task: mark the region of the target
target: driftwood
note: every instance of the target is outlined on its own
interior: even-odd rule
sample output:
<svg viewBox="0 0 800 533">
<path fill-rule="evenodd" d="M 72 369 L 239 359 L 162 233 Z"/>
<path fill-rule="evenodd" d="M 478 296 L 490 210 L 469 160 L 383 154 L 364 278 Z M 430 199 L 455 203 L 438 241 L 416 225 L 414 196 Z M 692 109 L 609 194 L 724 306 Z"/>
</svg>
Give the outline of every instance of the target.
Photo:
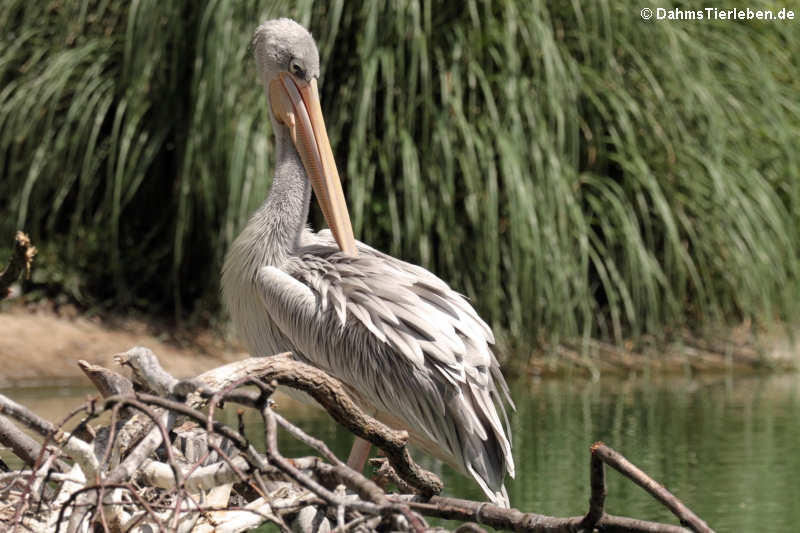
<svg viewBox="0 0 800 533">
<path fill-rule="evenodd" d="M 599 442 L 592 447 L 589 511 L 583 516 L 561 518 L 500 508 L 491 504 L 437 496 L 443 486 L 438 478 L 415 464 L 406 446 L 408 436 L 369 417 L 352 401 L 339 382 L 315 368 L 293 360 L 288 354 L 242 360 L 181 381 L 166 373 L 151 350 L 137 347 L 114 358 L 133 373 L 133 381 L 111 370 L 82 361 L 78 364 L 101 394 L 72 414 L 83 416 L 72 433 L 63 430 L 67 420 L 55 425 L 0 394 L 0 435 L 12 435 L 10 447 L 25 464 L 20 470 L 0 475 L 0 529 L 15 531 L 120 532 L 124 531 L 239 532 L 271 522 L 283 532 L 312 533 L 389 530 L 422 532 L 430 529 L 425 516 L 459 520 L 458 532 L 484 532 L 481 525 L 501 530 L 533 532 L 607 531 L 664 533 L 709 532 L 708 526 L 672 495 L 612 449 Z M 385 455 L 374 481 L 347 467 L 324 443 L 303 431 L 273 410 L 271 396 L 278 384 L 308 392 L 344 427 L 382 449 Z M 605 465 L 611 466 L 647 490 L 675 514 L 682 526 L 651 522 L 605 514 Z M 265 431 L 260 448 L 247 439 L 241 410 L 236 428 L 215 420 L 215 412 L 224 401 L 258 411 Z M 317 451 L 319 457 L 285 458 L 277 446 L 277 432 L 284 431 Z M 20 425 L 38 434 L 43 441 L 21 437 Z M 100 426 L 89 432 L 90 423 Z"/>
</svg>

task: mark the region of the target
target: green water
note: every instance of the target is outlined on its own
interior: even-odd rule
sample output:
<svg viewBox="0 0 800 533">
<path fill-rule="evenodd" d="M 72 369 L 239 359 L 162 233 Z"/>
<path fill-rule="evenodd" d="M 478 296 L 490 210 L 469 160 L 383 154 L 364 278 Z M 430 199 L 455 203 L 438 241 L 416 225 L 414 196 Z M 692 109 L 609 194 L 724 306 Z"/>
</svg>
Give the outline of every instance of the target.
<svg viewBox="0 0 800 533">
<path fill-rule="evenodd" d="M 517 383 L 511 388 L 518 408 L 512 419 L 517 478 L 508 483 L 512 505 L 523 510 L 560 516 L 584 514 L 588 498 L 589 445 L 602 439 L 667 487 L 718 531 L 795 531 L 800 515 L 800 456 L 795 448 L 800 439 L 800 375 L 759 378 L 708 378 L 701 380 L 566 382 Z M 634 484 L 609 471 L 607 509 L 610 513 L 675 523 L 671 515 Z M 311 434 L 326 440 L 337 454 L 345 458 L 352 437 L 318 410 L 305 408 L 283 398 L 277 408 Z M 86 389 L 59 389 L 59 398 L 43 401 L 48 389 L 16 389 L 3 392 L 53 418 L 83 401 Z M 476 486 L 442 465 L 422 457 L 420 463 L 444 477 L 447 495 L 469 498 L 482 498 Z M 284 435 L 279 444 L 286 455 L 306 455 L 309 451 Z M 253 419 L 251 438 L 261 438 Z M 233 409 L 225 416 L 233 419 Z"/>
</svg>

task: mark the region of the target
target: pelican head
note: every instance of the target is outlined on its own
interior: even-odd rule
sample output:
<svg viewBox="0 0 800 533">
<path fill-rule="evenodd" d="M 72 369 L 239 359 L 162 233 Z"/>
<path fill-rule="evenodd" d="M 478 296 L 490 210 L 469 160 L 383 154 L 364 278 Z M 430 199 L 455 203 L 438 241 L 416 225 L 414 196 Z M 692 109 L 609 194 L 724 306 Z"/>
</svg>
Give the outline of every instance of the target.
<svg viewBox="0 0 800 533">
<path fill-rule="evenodd" d="M 302 26 L 290 19 L 281 18 L 264 22 L 256 31 L 253 42 L 259 75 L 266 91 L 275 130 L 276 136 L 290 136 L 302 162 L 327 222 L 335 239 L 342 251 L 352 255 L 356 254 L 355 242 L 338 172 L 328 138 L 320 104 L 317 83 L 319 75 L 319 54 L 311 34 Z"/>
</svg>

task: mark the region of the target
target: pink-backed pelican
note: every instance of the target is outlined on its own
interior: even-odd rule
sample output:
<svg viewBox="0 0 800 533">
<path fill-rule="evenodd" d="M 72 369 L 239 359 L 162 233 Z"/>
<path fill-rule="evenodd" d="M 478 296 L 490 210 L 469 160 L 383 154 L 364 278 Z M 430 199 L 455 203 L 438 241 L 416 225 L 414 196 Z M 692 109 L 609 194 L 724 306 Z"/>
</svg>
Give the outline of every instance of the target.
<svg viewBox="0 0 800 533">
<path fill-rule="evenodd" d="M 515 475 L 505 408 L 509 390 L 490 347 L 494 342 L 493 332 L 465 299 L 431 272 L 382 253 L 355 239 L 324 122 L 318 94 L 319 54 L 310 32 L 290 19 L 276 19 L 261 24 L 254 35 L 254 51 L 260 79 L 265 88 L 276 144 L 276 167 L 269 194 L 228 251 L 222 274 L 223 297 L 239 334 L 252 354 L 261 356 L 290 350 L 297 359 L 315 366 L 340 379 L 363 408 L 392 427 L 408 430 L 413 442 L 474 479 L 494 503 L 509 506 L 504 474 Z M 330 229 L 314 233 L 306 227 L 312 188 Z M 349 462 L 362 469 L 369 448 L 357 442 Z"/>
</svg>

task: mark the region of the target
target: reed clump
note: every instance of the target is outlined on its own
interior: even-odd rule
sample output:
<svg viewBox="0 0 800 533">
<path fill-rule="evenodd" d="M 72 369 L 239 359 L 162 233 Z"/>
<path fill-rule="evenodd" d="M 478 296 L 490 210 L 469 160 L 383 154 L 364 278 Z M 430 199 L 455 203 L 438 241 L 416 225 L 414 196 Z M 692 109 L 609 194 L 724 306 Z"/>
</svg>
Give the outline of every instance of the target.
<svg viewBox="0 0 800 533">
<path fill-rule="evenodd" d="M 264 4 L 253 0 L 35 2 L 7 0 L 0 9 L 0 195 L 0 234 L 24 228 L 57 265 L 48 275 L 79 301 L 186 314 L 217 305 L 219 269 L 225 250 L 270 186 L 272 149 L 265 99 L 257 83 L 248 43 L 258 21 L 277 15 L 293 16 L 312 29 L 322 53 L 322 101 L 358 239 L 428 267 L 472 298 L 483 315 L 515 336 L 544 340 L 581 336 L 616 339 L 675 327 L 751 317 L 763 321 L 797 318 L 800 169 L 800 45 L 789 22 L 643 22 L 636 2 L 573 2 L 469 1 L 445 6 L 419 0 Z"/>
</svg>

